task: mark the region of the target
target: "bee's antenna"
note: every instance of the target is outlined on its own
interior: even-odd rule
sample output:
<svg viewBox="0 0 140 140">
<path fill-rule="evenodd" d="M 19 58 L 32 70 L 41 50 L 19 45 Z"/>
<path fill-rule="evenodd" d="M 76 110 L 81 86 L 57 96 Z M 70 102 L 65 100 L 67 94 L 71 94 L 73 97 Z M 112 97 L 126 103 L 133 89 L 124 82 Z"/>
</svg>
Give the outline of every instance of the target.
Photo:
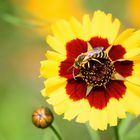
<svg viewBox="0 0 140 140">
<path fill-rule="evenodd" d="M 75 76 L 76 78 L 75 73 L 74 69 L 75 69 L 73 66 L 72 73 L 73 77 L 76 81 L 76 79 Z"/>
<path fill-rule="evenodd" d="M 79 77 L 83 78 L 82 77 L 81 73 L 77 73 L 79 74 L 75 75 L 75 70 L 74 72 L 75 68 L 73 66 L 72 74 L 74 79 L 77 80 L 76 78 Z"/>
<path fill-rule="evenodd" d="M 68 71 L 72 69 L 73 67 L 73 65 L 71 66 L 66 70 Z"/>
</svg>

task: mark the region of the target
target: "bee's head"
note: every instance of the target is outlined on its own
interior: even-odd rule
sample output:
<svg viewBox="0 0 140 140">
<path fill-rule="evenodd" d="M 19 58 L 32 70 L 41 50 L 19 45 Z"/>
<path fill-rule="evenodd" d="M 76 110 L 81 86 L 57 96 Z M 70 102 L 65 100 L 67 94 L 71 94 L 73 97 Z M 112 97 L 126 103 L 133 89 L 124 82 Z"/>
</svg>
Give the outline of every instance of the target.
<svg viewBox="0 0 140 140">
<path fill-rule="evenodd" d="M 84 54 L 79 55 L 75 60 L 74 65 L 75 68 L 81 67 L 80 66 L 84 59 L 86 55 Z"/>
<path fill-rule="evenodd" d="M 75 68 L 77 68 L 81 65 L 80 64 L 79 62 L 75 60 L 74 65 Z"/>
</svg>

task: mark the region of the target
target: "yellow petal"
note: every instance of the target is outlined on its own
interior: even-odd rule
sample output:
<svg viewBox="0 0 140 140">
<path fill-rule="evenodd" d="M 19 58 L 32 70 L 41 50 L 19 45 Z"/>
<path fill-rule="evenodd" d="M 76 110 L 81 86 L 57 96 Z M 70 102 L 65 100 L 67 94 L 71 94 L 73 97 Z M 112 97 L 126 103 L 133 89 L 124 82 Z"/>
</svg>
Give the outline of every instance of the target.
<svg viewBox="0 0 140 140">
<path fill-rule="evenodd" d="M 108 122 L 110 125 L 111 126 L 116 126 L 117 124 L 117 118 L 125 118 L 126 117 L 125 112 L 125 110 L 122 104 L 116 99 L 112 98 L 113 99 L 110 99 L 109 103 L 107 105 L 108 121 Z"/>
<path fill-rule="evenodd" d="M 110 30 L 109 28 L 107 38 L 109 39 L 109 43 L 112 44 L 116 38 L 119 31 L 120 25 L 120 21 L 117 19 L 115 19 L 111 25 Z"/>
<path fill-rule="evenodd" d="M 55 105 L 60 103 L 68 99 L 69 97 L 69 95 L 67 95 L 65 90 L 64 87 L 60 87 L 58 88 L 52 92 L 51 93 L 49 96 L 49 100 L 48 98 L 47 101 L 49 104 Z"/>
<path fill-rule="evenodd" d="M 68 22 L 64 20 L 59 20 L 61 21 L 56 22 L 56 24 L 52 25 L 52 30 L 56 38 L 57 38 L 62 42 L 63 42 L 64 45 L 66 45 L 66 43 L 76 38 L 76 37 L 69 23 Z"/>
<path fill-rule="evenodd" d="M 62 102 L 60 102 L 60 103 L 55 105 L 54 107 L 54 111 L 59 115 L 60 115 L 66 112 L 73 103 L 73 101 L 72 100 L 68 98 L 69 99 L 67 99 Z"/>
<path fill-rule="evenodd" d="M 130 28 L 126 30 L 121 33 L 117 38 L 114 43 L 116 45 L 123 43 L 124 41 L 130 37 L 133 33 L 134 29 Z"/>
<path fill-rule="evenodd" d="M 77 38 L 84 39 L 84 33 L 83 28 L 80 22 L 73 17 L 70 19 L 70 21 L 71 27 L 74 33 Z"/>
<path fill-rule="evenodd" d="M 91 31 L 91 22 L 89 16 L 90 15 L 84 15 L 83 18 L 83 32 L 85 37 L 84 37 L 86 41 L 90 40 L 91 36 L 92 38 Z"/>
<path fill-rule="evenodd" d="M 91 108 L 88 101 L 85 99 L 81 100 L 82 104 L 81 102 L 81 108 L 83 108 L 79 110 L 79 113 L 76 119 L 77 122 L 83 123 L 89 120 L 90 112 Z"/>
<path fill-rule="evenodd" d="M 99 36 L 105 38 L 107 38 L 108 39 L 110 44 L 112 44 L 116 37 L 118 33 L 120 27 L 120 23 L 118 19 L 115 19 L 112 23 L 112 16 L 111 14 L 107 14 L 107 16 L 104 12 L 100 11 L 96 11 L 94 14 L 92 21 L 92 36 Z"/>
<path fill-rule="evenodd" d="M 136 63 L 136 61 L 133 61 L 134 63 L 133 67 L 132 76 L 135 76 L 140 77 L 140 63 Z"/>
<path fill-rule="evenodd" d="M 49 35 L 49 37 L 48 35 L 46 40 L 50 47 L 54 50 L 60 53 L 61 54 L 66 55 L 66 49 L 64 44 L 57 38 Z"/>
<path fill-rule="evenodd" d="M 73 103 L 65 113 L 64 115 L 64 119 L 71 120 L 78 115 L 80 110 L 81 110 L 81 106 L 82 102 L 81 100 L 79 101 L 77 101 L 73 102 Z"/>
<path fill-rule="evenodd" d="M 77 116 L 76 121 L 81 123 L 85 122 L 89 120 L 90 112 L 91 109 L 89 104 L 87 100 L 85 99 L 84 99 L 77 101 L 73 102 L 73 103 L 65 113 L 64 116 L 65 119 L 70 120 L 71 120 Z"/>
<path fill-rule="evenodd" d="M 140 30 L 136 30 L 138 31 L 132 32 L 134 33 L 122 42 L 124 43 L 121 43 L 124 48 L 125 48 L 128 53 L 128 51 L 132 51 L 132 50 L 139 47 L 140 45 Z"/>
<path fill-rule="evenodd" d="M 116 45 L 120 44 L 125 48 L 126 52 L 126 54 L 124 56 L 125 59 L 130 59 L 138 55 L 140 55 L 140 30 L 134 32 L 134 29 L 130 28 L 131 29 L 128 29 L 121 33 L 117 39 L 115 40 L 114 44 Z"/>
<path fill-rule="evenodd" d="M 125 78 L 126 80 L 127 81 L 135 85 L 140 86 L 140 77 L 136 76 L 130 76 Z"/>
<path fill-rule="evenodd" d="M 136 55 L 138 56 L 133 57 L 132 61 L 136 64 L 140 64 L 140 55 Z"/>
<path fill-rule="evenodd" d="M 60 89 L 58 88 L 64 86 L 65 88 L 66 80 L 65 78 L 57 77 L 52 77 L 50 78 L 49 78 L 44 82 L 45 86 L 45 92 L 43 92 L 43 96 L 48 96 L 57 91 L 56 90 L 56 89 Z"/>
<path fill-rule="evenodd" d="M 41 61 L 41 65 L 40 72 L 41 76 L 46 78 L 50 77 L 59 76 L 59 67 L 60 63 L 55 61 L 49 60 L 45 60 L 47 61 Z"/>
<path fill-rule="evenodd" d="M 136 115 L 140 114 L 140 98 L 137 96 L 132 92 L 128 90 L 127 90 L 126 94 L 122 97 L 124 98 L 119 101 L 124 105 L 126 111 Z"/>
<path fill-rule="evenodd" d="M 134 62 L 133 68 L 132 75 L 125 78 L 127 83 L 127 81 L 132 84 L 133 83 L 135 85 L 140 86 L 140 66 L 139 59 L 136 60 L 136 59 L 132 62 Z"/>
<path fill-rule="evenodd" d="M 106 33 L 103 33 L 105 27 L 104 23 L 106 23 L 102 21 L 105 21 L 106 17 L 105 13 L 101 11 L 96 11 L 93 16 L 92 23 L 92 35 L 95 36 L 100 36 L 104 37 L 107 35 L 103 35 Z M 109 23 L 111 22 L 110 20 Z"/>
<path fill-rule="evenodd" d="M 47 51 L 47 53 L 45 54 L 48 60 L 51 60 L 60 62 L 65 60 L 66 58 L 64 55 L 57 53 L 53 51 Z"/>
<path fill-rule="evenodd" d="M 107 128 L 107 123 L 108 119 L 107 112 L 106 108 L 102 109 L 103 110 L 96 109 L 92 107 L 91 110 L 90 116 L 89 123 L 92 128 L 96 130 L 98 129 L 102 130 L 106 130 Z"/>
<path fill-rule="evenodd" d="M 126 81 L 125 84 L 128 90 L 132 92 L 139 97 L 140 97 L 140 86 L 138 86 L 129 82 Z"/>
<path fill-rule="evenodd" d="M 140 55 L 140 47 L 139 48 L 135 48 L 135 45 L 133 49 L 133 46 L 131 46 L 131 50 L 126 50 L 127 53 L 124 55 L 125 60 L 126 59 L 130 59 L 134 57 L 135 56 Z M 140 42 L 139 41 L 139 46 L 140 46 Z"/>
</svg>

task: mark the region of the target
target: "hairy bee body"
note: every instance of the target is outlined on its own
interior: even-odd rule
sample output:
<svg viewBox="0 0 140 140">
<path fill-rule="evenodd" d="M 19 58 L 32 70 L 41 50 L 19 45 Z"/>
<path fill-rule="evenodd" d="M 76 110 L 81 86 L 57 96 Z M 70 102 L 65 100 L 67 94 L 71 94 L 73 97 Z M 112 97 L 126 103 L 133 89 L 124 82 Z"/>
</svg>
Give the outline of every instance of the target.
<svg viewBox="0 0 140 140">
<path fill-rule="evenodd" d="M 94 54 L 92 57 L 95 58 L 101 58 L 108 59 L 108 57 L 106 53 L 102 51 L 102 52 Z"/>
</svg>

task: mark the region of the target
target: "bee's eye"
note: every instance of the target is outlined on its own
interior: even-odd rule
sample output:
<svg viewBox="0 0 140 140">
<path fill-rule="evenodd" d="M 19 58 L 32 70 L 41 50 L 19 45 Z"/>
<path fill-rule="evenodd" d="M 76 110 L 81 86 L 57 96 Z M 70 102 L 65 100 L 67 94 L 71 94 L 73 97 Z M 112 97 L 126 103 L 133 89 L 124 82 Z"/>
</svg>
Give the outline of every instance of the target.
<svg viewBox="0 0 140 140">
<path fill-rule="evenodd" d="M 76 60 L 75 62 L 75 66 L 79 66 L 79 64 Z"/>
</svg>

